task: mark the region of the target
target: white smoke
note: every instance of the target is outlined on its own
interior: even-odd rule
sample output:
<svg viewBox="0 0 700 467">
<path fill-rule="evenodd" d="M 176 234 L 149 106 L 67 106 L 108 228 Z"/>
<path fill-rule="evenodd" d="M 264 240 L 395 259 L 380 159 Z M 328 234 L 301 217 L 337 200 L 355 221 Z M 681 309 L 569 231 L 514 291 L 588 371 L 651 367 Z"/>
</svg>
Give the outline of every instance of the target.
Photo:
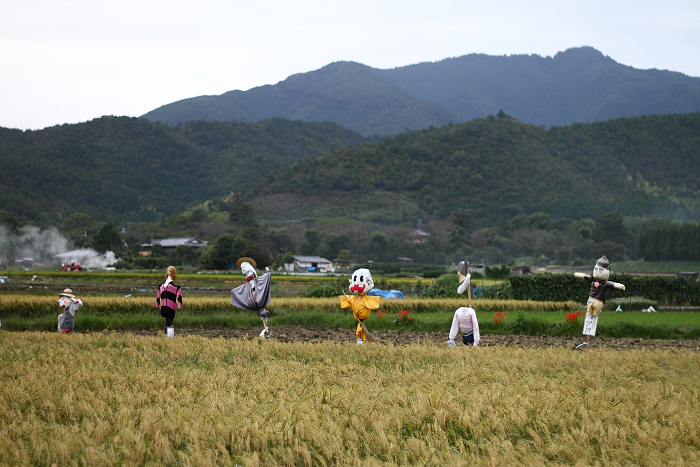
<svg viewBox="0 0 700 467">
<path fill-rule="evenodd" d="M 10 237 L 10 243 L 12 247 L 15 259 L 32 258 L 35 262 L 44 263 L 53 261 L 53 255 L 70 250 L 71 243 L 68 239 L 59 234 L 56 228 L 52 227 L 42 230 L 36 227 L 30 226 L 26 226 L 21 230 L 21 234 Z"/>
<path fill-rule="evenodd" d="M 95 256 L 91 256 L 85 259 L 81 266 L 92 268 L 104 268 L 111 264 L 115 263 L 117 259 L 115 255 L 112 251 L 107 251 L 104 255 L 100 254 L 93 250 L 89 250 L 95 253 Z"/>
<path fill-rule="evenodd" d="M 115 254 L 111 251 L 101 254 L 92 249 L 72 250 L 72 241 L 61 235 L 54 226 L 44 230 L 31 226 L 27 226 L 22 229 L 20 235 L 10 235 L 6 229 L 0 226 L 0 255 L 11 260 L 10 256 L 17 260 L 31 258 L 34 263 L 57 264 L 80 263 L 83 267 L 94 268 L 103 268 L 116 261 Z"/>
</svg>

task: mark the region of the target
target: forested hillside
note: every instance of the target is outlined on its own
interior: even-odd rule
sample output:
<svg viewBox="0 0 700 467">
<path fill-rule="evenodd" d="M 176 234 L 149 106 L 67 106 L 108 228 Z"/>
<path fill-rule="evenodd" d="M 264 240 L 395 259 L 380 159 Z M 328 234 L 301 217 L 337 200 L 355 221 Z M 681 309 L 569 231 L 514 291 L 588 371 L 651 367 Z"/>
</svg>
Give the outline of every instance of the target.
<svg viewBox="0 0 700 467">
<path fill-rule="evenodd" d="M 376 218 L 391 223 L 414 221 L 419 216 L 435 215 L 445 218 L 459 208 L 474 210 L 476 224 L 495 226 L 501 215 L 543 212 L 554 218 L 592 218 L 609 211 L 638 216 L 662 215 L 686 219 L 700 220 L 700 113 L 629 118 L 546 129 L 520 122 L 500 112 L 498 116 L 386 138 L 380 142 L 332 151 L 318 158 L 303 160 L 269 175 L 255 189 L 255 195 L 272 198 L 281 193 L 304 197 L 311 208 L 307 214 L 314 217 Z M 274 211 L 275 205 L 259 198 L 258 205 L 265 208 L 269 217 L 279 217 L 291 211 Z"/>
<path fill-rule="evenodd" d="M 104 118 L 81 125 L 67 125 L 38 132 L 0 131 L 6 171 L 1 189 L 16 198 L 4 197 L 3 220 L 36 223 L 36 219 L 49 219 L 78 246 L 99 246 L 101 232 L 109 228 L 117 252 L 131 258 L 134 266 L 152 268 L 171 262 L 221 270 L 236 255 L 254 256 L 260 265 L 282 265 L 292 253 L 313 254 L 353 261 L 396 262 L 400 257 L 434 265 L 469 258 L 493 264 L 590 264 L 603 253 L 616 262 L 629 258 L 691 260 L 700 251 L 692 240 L 700 215 L 700 113 L 627 118 L 547 129 L 518 121 L 501 112 L 497 116 L 403 134 L 370 143 L 357 134 L 331 124 L 317 125 L 277 120 L 248 124 L 200 122 L 174 127 L 133 119 Z M 205 251 L 178 251 L 175 257 L 139 258 L 137 246 L 151 239 L 194 235 L 215 245 Z M 121 235 L 114 223 L 127 229 Z"/>
<path fill-rule="evenodd" d="M 369 136 L 384 135 L 460 122 L 495 114 L 501 109 L 522 122 L 548 126 L 559 126 L 579 122 L 601 121 L 620 117 L 700 111 L 700 78 L 662 70 L 640 70 L 618 63 L 589 46 L 567 50 L 552 57 L 531 55 L 492 56 L 477 54 L 383 70 L 351 62 L 336 62 L 314 71 L 296 74 L 274 85 L 261 86 L 245 91 L 231 91 L 219 96 L 199 96 L 164 105 L 142 116 L 149 120 L 173 124 L 193 120 L 243 121 L 254 122 L 265 118 L 278 117 L 308 121 L 331 121 Z"/>
<path fill-rule="evenodd" d="M 154 220 L 161 216 L 184 210 L 188 205 L 241 190 L 252 182 L 259 181 L 270 172 L 300 159 L 316 156 L 331 149 L 355 145 L 365 140 L 361 135 L 332 123 L 308 123 L 278 119 L 266 120 L 255 124 L 231 122 L 193 122 L 173 127 L 136 118 L 118 117 L 103 117 L 85 123 L 52 127 L 37 131 L 23 131 L 0 128 L 0 210 L 11 212 L 23 221 L 41 224 L 60 224 L 62 219 L 74 212 L 84 212 L 99 220 Z"/>
</svg>

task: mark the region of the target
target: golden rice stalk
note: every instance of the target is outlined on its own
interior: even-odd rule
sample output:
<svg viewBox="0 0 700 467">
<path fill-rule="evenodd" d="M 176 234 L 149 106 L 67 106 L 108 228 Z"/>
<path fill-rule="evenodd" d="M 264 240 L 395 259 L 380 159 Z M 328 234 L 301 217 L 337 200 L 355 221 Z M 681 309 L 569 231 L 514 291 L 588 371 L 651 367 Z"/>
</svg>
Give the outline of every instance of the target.
<svg viewBox="0 0 700 467">
<path fill-rule="evenodd" d="M 582 354 L 561 348 L 536 349 L 492 347 L 469 349 L 417 345 L 380 347 L 331 344 L 293 344 L 252 340 L 207 339 L 191 336 L 174 338 L 106 334 L 2 333 L 0 343 L 0 465 L 166 464 L 211 465 L 405 465 L 409 464 L 470 465 L 697 465 L 700 460 L 700 403 L 696 353 L 679 351 L 617 351 L 596 348 Z"/>
</svg>

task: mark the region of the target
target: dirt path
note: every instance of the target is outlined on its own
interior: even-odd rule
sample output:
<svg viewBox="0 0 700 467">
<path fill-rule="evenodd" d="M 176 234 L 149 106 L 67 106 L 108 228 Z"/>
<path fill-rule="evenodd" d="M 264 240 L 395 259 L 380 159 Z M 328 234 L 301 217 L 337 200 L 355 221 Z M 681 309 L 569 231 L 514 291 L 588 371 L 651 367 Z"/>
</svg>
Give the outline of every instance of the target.
<svg viewBox="0 0 700 467">
<path fill-rule="evenodd" d="M 320 342 L 331 341 L 341 343 L 357 342 L 353 330 L 345 329 L 322 329 L 291 327 L 272 328 L 271 339 L 280 342 Z M 596 337 L 591 340 L 591 348 L 604 347 L 621 350 L 636 349 L 682 349 L 700 351 L 700 340 L 677 340 L 622 338 L 606 338 Z M 485 334 L 481 336 L 481 346 L 490 346 L 555 347 L 555 346 L 572 347 L 581 342 L 581 338 L 541 336 L 500 335 Z M 373 331 L 373 334 L 384 342 L 399 345 L 414 343 L 427 343 L 437 345 L 446 345 L 447 333 L 391 331 Z M 211 338 L 222 337 L 228 339 L 257 339 L 262 328 L 244 328 L 228 329 L 176 329 L 176 335 L 199 335 Z M 139 335 L 153 335 L 162 334 L 162 331 L 137 330 L 139 331 L 124 331 Z"/>
</svg>

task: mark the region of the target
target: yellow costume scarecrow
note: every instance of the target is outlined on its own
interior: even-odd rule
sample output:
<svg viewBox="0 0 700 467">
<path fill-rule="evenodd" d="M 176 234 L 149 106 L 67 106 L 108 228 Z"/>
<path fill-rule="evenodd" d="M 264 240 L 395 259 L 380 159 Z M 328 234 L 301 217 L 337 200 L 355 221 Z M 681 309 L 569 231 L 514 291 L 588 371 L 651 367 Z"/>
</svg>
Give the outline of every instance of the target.
<svg viewBox="0 0 700 467">
<path fill-rule="evenodd" d="M 356 296 L 349 296 L 345 295 L 340 297 L 340 304 L 341 308 L 351 308 L 353 312 L 353 316 L 359 320 L 356 333 L 358 339 L 357 343 L 362 344 L 367 337 L 362 325 L 363 321 L 369 318 L 371 310 L 379 309 L 381 296 L 370 296 L 366 295 L 373 287 L 373 282 L 370 271 L 366 269 L 357 269 L 350 280 L 350 291 Z"/>
</svg>

